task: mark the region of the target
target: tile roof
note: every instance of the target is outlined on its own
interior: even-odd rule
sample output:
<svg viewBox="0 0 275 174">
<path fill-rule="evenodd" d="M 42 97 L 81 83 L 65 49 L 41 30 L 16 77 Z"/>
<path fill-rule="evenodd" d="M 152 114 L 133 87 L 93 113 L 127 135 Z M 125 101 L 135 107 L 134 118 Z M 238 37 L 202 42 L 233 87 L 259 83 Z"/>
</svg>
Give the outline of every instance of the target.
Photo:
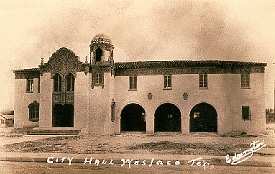
<svg viewBox="0 0 275 174">
<path fill-rule="evenodd" d="M 40 72 L 40 68 L 29 68 L 27 69 L 21 69 L 13 70 L 14 74 L 16 71 L 16 73 L 25 72 Z"/>
<path fill-rule="evenodd" d="M 221 67 L 226 66 L 239 66 L 237 67 L 246 66 L 265 66 L 268 64 L 264 63 L 252 62 L 232 61 L 212 60 L 203 60 L 199 61 L 185 60 L 175 60 L 171 61 L 146 61 L 126 62 L 116 62 L 115 65 L 115 69 L 128 69 L 147 68 L 174 68 L 179 67 L 177 68 L 183 67 L 202 66 L 217 66 Z M 41 68 L 31 68 L 27 69 L 23 69 L 15 70 L 13 72 L 17 73 L 24 72 L 35 72 L 39 73 L 40 69 Z"/>
<path fill-rule="evenodd" d="M 194 61 L 188 60 L 175 60 L 173 61 L 147 61 L 127 62 L 119 62 L 115 63 L 115 68 L 118 69 L 122 69 L 126 68 L 127 69 L 132 68 L 136 69 L 137 68 L 159 68 L 163 67 L 168 68 L 179 67 L 198 66 L 244 66 L 265 66 L 268 64 L 264 63 L 251 62 L 231 61 L 211 60 Z"/>
</svg>

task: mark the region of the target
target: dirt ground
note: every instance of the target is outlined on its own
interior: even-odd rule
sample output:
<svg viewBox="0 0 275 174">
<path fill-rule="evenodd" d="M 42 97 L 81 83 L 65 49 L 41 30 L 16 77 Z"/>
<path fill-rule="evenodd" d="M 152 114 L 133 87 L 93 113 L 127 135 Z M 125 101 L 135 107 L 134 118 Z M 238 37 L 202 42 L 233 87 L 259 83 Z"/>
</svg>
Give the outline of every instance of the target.
<svg viewBox="0 0 275 174">
<path fill-rule="evenodd" d="M 10 152 L 52 152 L 63 153 L 84 154 L 107 153 L 168 153 L 172 154 L 195 155 L 199 154 L 202 155 L 221 155 L 232 154 L 236 152 L 239 152 L 250 147 L 250 143 L 257 140 L 262 141 L 266 144 L 269 149 L 275 149 L 275 136 L 245 137 L 222 137 L 212 134 L 196 134 L 186 135 L 171 133 L 163 134 L 149 135 L 138 133 L 124 133 L 120 135 L 110 136 L 61 136 L 35 140 L 8 144 L 4 145 L 2 150 Z M 265 155 L 258 151 L 258 155 Z"/>
</svg>

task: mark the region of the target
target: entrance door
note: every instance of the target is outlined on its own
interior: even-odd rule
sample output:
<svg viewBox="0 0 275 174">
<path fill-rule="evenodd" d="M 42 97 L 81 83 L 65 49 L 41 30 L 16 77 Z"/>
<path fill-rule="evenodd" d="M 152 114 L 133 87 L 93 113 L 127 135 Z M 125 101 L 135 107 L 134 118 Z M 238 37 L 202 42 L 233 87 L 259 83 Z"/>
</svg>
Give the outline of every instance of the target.
<svg viewBox="0 0 275 174">
<path fill-rule="evenodd" d="M 73 127 L 74 125 L 74 106 L 71 104 L 67 104 L 63 105 L 59 104 L 55 104 L 53 108 L 53 127 Z"/>
<path fill-rule="evenodd" d="M 201 103 L 194 106 L 190 113 L 190 132 L 217 132 L 217 113 L 215 109 L 212 105 L 205 103 Z"/>
<path fill-rule="evenodd" d="M 142 131 L 140 132 L 146 131 L 146 130 L 145 111 L 142 106 L 141 106 L 137 104 L 129 104 L 125 106 L 121 113 L 121 131 Z"/>
<path fill-rule="evenodd" d="M 181 131 L 181 114 L 179 109 L 174 104 L 166 103 L 161 105 L 160 105 L 157 109 L 155 113 L 155 132 L 177 132 Z"/>
</svg>

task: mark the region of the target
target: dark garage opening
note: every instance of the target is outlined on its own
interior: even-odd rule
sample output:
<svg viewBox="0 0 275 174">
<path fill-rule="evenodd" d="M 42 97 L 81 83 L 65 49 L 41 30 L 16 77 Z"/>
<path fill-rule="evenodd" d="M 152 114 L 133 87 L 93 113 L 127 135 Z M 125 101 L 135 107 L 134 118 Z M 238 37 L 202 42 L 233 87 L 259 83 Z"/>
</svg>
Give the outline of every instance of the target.
<svg viewBox="0 0 275 174">
<path fill-rule="evenodd" d="M 145 111 L 142 106 L 141 106 L 137 104 L 127 104 L 129 105 L 125 106 L 121 113 L 121 131 L 139 131 L 141 132 L 146 131 Z"/>
<path fill-rule="evenodd" d="M 217 132 L 217 113 L 215 109 L 212 105 L 205 103 L 202 103 L 195 105 L 192 109 L 190 113 L 190 132 Z"/>
<path fill-rule="evenodd" d="M 73 127 L 74 125 L 74 106 L 71 104 L 67 104 L 63 105 L 59 104 L 55 104 L 53 108 L 53 117 L 52 124 L 53 122 L 53 127 Z"/>
<path fill-rule="evenodd" d="M 166 103 L 161 105 L 157 108 L 157 109 L 155 113 L 155 132 L 180 132 L 181 130 L 181 114 L 179 109 L 174 104 Z"/>
</svg>

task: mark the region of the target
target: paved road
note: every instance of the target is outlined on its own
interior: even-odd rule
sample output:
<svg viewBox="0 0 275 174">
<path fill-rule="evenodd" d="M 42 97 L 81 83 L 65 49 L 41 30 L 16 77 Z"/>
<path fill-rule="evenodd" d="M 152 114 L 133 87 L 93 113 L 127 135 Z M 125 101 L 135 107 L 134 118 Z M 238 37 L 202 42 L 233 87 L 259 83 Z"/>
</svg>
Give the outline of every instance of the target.
<svg viewBox="0 0 275 174">
<path fill-rule="evenodd" d="M 160 174 L 194 174 L 221 174 L 254 174 L 275 174 L 275 168 L 267 167 L 248 167 L 236 166 L 232 167 L 224 166 L 215 166 L 212 168 L 206 169 L 188 166 L 180 166 L 182 167 L 174 166 L 170 167 L 164 166 L 166 167 L 156 166 L 151 167 L 145 166 L 138 166 L 130 168 L 118 166 L 103 166 L 99 167 L 91 166 L 85 166 L 82 164 L 74 164 L 70 166 L 66 165 L 56 164 L 37 163 L 27 162 L 0 162 L 0 173 L 3 174 L 64 174 L 151 174 L 155 173 Z"/>
</svg>

